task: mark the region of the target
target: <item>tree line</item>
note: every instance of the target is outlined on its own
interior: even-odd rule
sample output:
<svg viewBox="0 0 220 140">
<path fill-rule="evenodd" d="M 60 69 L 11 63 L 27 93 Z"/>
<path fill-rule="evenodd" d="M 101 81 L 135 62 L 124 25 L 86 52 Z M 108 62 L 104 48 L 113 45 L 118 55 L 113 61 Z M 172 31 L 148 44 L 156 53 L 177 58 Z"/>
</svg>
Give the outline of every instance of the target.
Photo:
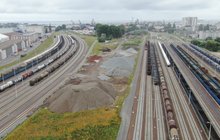
<svg viewBox="0 0 220 140">
<path fill-rule="evenodd" d="M 55 31 L 66 30 L 66 25 L 64 24 L 60 26 L 57 26 L 55 30 Z"/>
<path fill-rule="evenodd" d="M 106 40 L 111 40 L 113 38 L 118 38 L 122 37 L 122 36 L 125 32 L 125 27 L 122 25 L 117 26 L 115 25 L 98 24 L 97 24 L 96 23 L 96 28 L 95 26 L 96 33 L 98 37 L 99 42 L 104 42 Z"/>
<path fill-rule="evenodd" d="M 216 52 L 220 50 L 220 38 L 219 37 L 215 39 L 213 39 L 210 37 L 206 38 L 208 39 L 202 41 L 200 40 L 192 40 L 191 43 L 198 46 L 206 49 L 210 51 Z"/>
</svg>

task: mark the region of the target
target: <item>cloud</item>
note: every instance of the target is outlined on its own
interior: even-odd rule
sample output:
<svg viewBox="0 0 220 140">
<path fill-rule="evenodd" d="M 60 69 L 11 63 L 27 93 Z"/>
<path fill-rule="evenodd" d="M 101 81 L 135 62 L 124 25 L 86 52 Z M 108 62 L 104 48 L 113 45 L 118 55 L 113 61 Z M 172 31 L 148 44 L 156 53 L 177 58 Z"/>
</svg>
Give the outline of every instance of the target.
<svg viewBox="0 0 220 140">
<path fill-rule="evenodd" d="M 177 19 L 182 18 L 178 16 L 201 16 L 201 18 L 218 18 L 220 11 L 218 7 L 220 4 L 220 0 L 183 0 L 138 0 L 113 0 L 109 1 L 97 0 L 55 0 L 51 1 L 41 0 L 1 0 L 0 9 L 0 20 L 27 20 L 31 16 L 30 20 L 39 20 L 39 18 L 44 18 L 44 20 L 50 19 L 59 20 L 67 20 L 75 18 L 81 19 L 92 18 L 92 17 L 104 20 L 125 20 L 125 19 L 129 20 L 133 17 L 143 19 L 149 19 L 150 16 L 154 19 L 162 19 L 166 18 Z"/>
</svg>

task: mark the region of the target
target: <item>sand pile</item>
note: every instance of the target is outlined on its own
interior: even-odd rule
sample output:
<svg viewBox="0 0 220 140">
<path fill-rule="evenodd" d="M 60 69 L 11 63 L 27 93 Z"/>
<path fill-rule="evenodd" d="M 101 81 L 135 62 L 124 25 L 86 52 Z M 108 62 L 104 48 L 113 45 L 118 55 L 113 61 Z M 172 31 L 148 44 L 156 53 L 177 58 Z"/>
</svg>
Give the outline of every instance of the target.
<svg viewBox="0 0 220 140">
<path fill-rule="evenodd" d="M 56 92 L 50 97 L 46 100 L 46 104 L 51 111 L 54 112 L 60 113 L 69 112 L 74 112 L 91 109 L 94 109 L 98 107 L 104 107 L 112 105 L 114 101 L 116 96 L 116 92 L 111 84 L 105 82 L 97 81 L 88 81 L 77 85 L 69 84 L 65 86 Z"/>
</svg>

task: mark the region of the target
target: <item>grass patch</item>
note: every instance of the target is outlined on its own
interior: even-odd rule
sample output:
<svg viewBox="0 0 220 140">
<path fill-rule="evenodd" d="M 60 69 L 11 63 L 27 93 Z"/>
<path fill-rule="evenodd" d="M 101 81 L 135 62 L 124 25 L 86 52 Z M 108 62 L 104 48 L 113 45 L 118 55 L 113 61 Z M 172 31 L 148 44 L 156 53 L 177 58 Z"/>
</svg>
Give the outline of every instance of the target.
<svg viewBox="0 0 220 140">
<path fill-rule="evenodd" d="M 18 60 L 12 62 L 3 66 L 0 66 L 0 70 L 5 69 L 6 69 L 19 63 L 20 62 L 22 62 L 37 55 L 41 53 L 50 47 L 53 43 L 53 41 L 54 35 L 51 35 L 51 36 L 47 38 L 44 42 L 40 44 L 40 46 L 30 52 L 24 57 L 20 58 L 20 61 Z"/>
<path fill-rule="evenodd" d="M 116 139 L 120 123 L 120 119 L 115 108 L 100 108 L 100 109 L 90 110 L 80 112 L 72 113 L 59 114 L 50 112 L 48 109 L 41 109 L 33 115 L 26 121 L 21 125 L 17 127 L 14 131 L 5 138 L 7 140 L 25 140 L 30 139 L 37 140 L 46 139 L 50 140 L 59 139 L 79 139 L 83 138 L 90 139 L 99 139 L 108 138 L 109 140 Z M 89 135 L 93 132 L 97 134 Z"/>
<path fill-rule="evenodd" d="M 118 41 L 119 43 L 119 39 L 114 39 L 110 41 L 105 43 L 104 41 L 104 43 L 98 42 L 96 43 L 92 51 L 93 56 L 94 55 L 97 55 L 102 53 L 101 49 L 105 48 L 109 48 L 109 49 L 113 50 L 117 48 L 119 44 Z"/>
<path fill-rule="evenodd" d="M 118 130 L 120 126 L 119 124 L 114 122 L 114 121 L 115 120 L 111 121 L 110 125 L 106 126 L 102 125 L 96 126 L 86 126 L 85 128 L 81 129 L 79 129 L 73 132 L 71 135 L 74 140 L 115 140 L 117 136 L 118 132 Z"/>
<path fill-rule="evenodd" d="M 129 38 L 127 42 L 126 40 L 126 42 L 122 44 L 124 49 L 129 49 L 127 48 L 139 46 L 142 42 L 143 41 L 142 36 L 133 36 Z"/>
<path fill-rule="evenodd" d="M 82 39 L 84 39 L 88 46 L 88 48 L 89 46 L 90 48 L 96 39 L 96 37 L 95 36 L 91 36 L 78 34 Z"/>
</svg>

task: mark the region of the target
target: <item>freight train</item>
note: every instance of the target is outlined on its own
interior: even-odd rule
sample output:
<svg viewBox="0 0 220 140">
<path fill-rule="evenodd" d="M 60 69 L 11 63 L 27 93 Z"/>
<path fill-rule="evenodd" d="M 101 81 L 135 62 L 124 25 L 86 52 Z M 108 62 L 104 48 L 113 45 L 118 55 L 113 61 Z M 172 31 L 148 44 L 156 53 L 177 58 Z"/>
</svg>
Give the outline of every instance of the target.
<svg viewBox="0 0 220 140">
<path fill-rule="evenodd" d="M 32 86 L 33 86 L 44 79 L 45 78 L 50 74 L 52 73 L 60 67 L 66 62 L 75 54 L 78 49 L 78 48 L 79 47 L 75 48 L 73 52 L 70 54 L 64 59 L 56 63 L 55 65 L 41 73 L 39 76 L 29 81 L 29 85 Z"/>
<path fill-rule="evenodd" d="M 58 36 L 58 40 L 54 46 L 40 54 L 36 56 L 25 61 L 20 65 L 19 66 L 8 71 L 3 73 L 1 73 L 0 78 L 0 82 L 8 79 L 14 76 L 19 74 L 19 73 L 23 72 L 36 65 L 42 62 L 50 56 L 54 55 L 57 52 L 64 46 L 63 43 L 64 45 L 64 40 L 63 36 Z"/>
<path fill-rule="evenodd" d="M 156 85 L 160 84 L 159 83 L 159 77 L 157 65 L 157 60 L 155 54 L 155 44 L 151 44 L 150 46 L 151 50 L 150 52 L 151 62 L 151 72 L 155 86 Z"/>
<path fill-rule="evenodd" d="M 195 49 L 199 52 L 203 54 L 205 56 L 217 63 L 220 64 L 220 58 L 216 57 L 217 56 L 212 55 L 208 52 L 195 45 L 191 44 L 190 45 L 191 47 Z"/>
<path fill-rule="evenodd" d="M 220 86 L 219 82 L 203 71 L 203 70 L 196 61 L 185 52 L 182 48 L 178 46 L 176 48 L 172 43 L 171 46 L 174 50 L 180 57 L 183 61 L 184 63 L 190 67 L 190 69 L 197 78 L 206 89 L 209 93 L 220 106 Z"/>
<path fill-rule="evenodd" d="M 7 89 L 8 88 L 9 88 L 18 83 L 28 78 L 29 77 L 30 77 L 36 73 L 42 70 L 47 67 L 47 66 L 51 64 L 57 60 L 69 51 L 71 47 L 71 44 L 69 47 L 62 52 L 58 54 L 57 55 L 54 59 L 50 59 L 46 62 L 45 63 L 38 66 L 36 68 L 24 73 L 14 80 L 12 80 L 0 86 L 0 92 L 1 92 Z M 75 42 L 74 40 L 71 40 L 72 44 L 76 43 Z M 75 46 L 74 53 L 77 51 Z M 64 59 L 67 61 L 67 58 Z M 53 72 L 53 70 L 50 71 Z M 72 39 L 72 37 L 70 38 Z"/>
<path fill-rule="evenodd" d="M 191 44 L 189 45 L 183 44 L 183 46 L 190 50 L 200 58 L 202 59 L 208 64 L 213 67 L 216 71 L 220 72 L 220 58 L 217 57 L 209 54 L 209 53 L 204 50 L 203 50 L 197 46 Z"/>
<path fill-rule="evenodd" d="M 158 61 L 157 60 L 158 71 L 160 79 L 160 89 L 162 94 L 165 111 L 165 114 L 167 122 L 168 129 L 169 131 L 169 135 L 171 140 L 179 140 L 179 136 L 178 132 L 177 127 L 175 116 L 173 111 L 172 102 L 169 96 L 169 91 L 168 91 L 165 79 L 160 62 L 158 58 L 158 54 L 157 53 L 156 57 Z M 165 61 L 167 66 L 170 66 L 170 61 L 167 59 Z M 168 58 L 166 54 L 164 53 L 166 59 L 167 57 Z M 160 48 L 160 45 L 159 46 Z"/>
<path fill-rule="evenodd" d="M 147 75 L 151 75 L 151 59 L 150 54 L 151 50 L 150 46 L 150 42 L 148 41 L 145 46 L 145 49 L 149 50 L 147 52 L 147 58 L 148 56 L 147 61 Z"/>
<path fill-rule="evenodd" d="M 170 140 L 179 140 L 179 136 L 176 123 L 172 105 L 171 101 L 165 80 L 160 62 L 158 58 L 158 54 L 156 53 L 155 52 L 155 46 L 148 41 L 145 45 L 145 50 L 149 51 L 148 52 L 147 59 L 147 72 L 146 70 L 147 75 L 151 75 L 156 77 L 152 80 L 156 80 L 154 82 L 154 84 L 159 84 L 160 86 L 161 93 L 163 98 L 164 107 L 165 111 L 165 115 L 166 117 Z M 170 62 L 168 58 L 166 61 L 166 65 L 169 66 L 170 66 Z M 154 74 L 158 73 L 157 74 L 157 76 Z M 153 65 L 154 67 L 154 68 L 152 67 Z M 157 77 L 157 79 L 155 78 Z"/>
</svg>

